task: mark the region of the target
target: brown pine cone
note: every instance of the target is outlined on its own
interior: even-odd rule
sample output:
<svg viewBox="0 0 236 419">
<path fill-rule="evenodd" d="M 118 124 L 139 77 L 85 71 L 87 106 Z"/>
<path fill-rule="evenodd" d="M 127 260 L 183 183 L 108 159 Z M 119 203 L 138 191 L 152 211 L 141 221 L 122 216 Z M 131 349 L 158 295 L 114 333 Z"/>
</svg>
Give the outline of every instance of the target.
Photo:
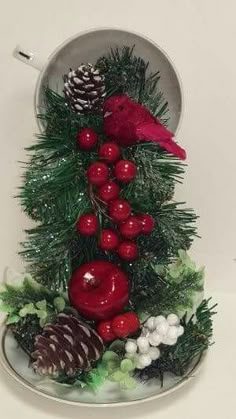
<svg viewBox="0 0 236 419">
<path fill-rule="evenodd" d="M 103 342 L 99 335 L 89 326 L 75 317 L 71 315 L 60 313 L 57 318 L 57 324 L 49 324 L 45 326 L 41 335 L 36 336 L 35 343 L 35 349 L 31 356 L 33 360 L 32 366 L 35 371 L 42 375 L 58 376 L 61 372 L 68 376 L 72 376 L 79 371 L 88 370 L 92 367 L 93 362 L 98 361 L 104 352 L 104 347 Z"/>
</svg>

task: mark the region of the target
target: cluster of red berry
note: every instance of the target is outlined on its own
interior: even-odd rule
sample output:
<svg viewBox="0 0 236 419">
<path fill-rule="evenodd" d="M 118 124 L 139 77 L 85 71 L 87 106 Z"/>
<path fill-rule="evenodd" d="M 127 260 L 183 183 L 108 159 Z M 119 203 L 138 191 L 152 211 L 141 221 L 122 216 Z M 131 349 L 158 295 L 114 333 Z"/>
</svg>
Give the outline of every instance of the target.
<svg viewBox="0 0 236 419">
<path fill-rule="evenodd" d="M 148 214 L 135 216 L 131 214 L 131 207 L 127 200 L 119 199 L 121 189 L 118 183 L 109 178 L 110 171 L 108 165 L 113 165 L 113 174 L 115 179 L 121 183 L 128 183 L 134 179 L 137 173 L 136 165 L 132 161 L 120 159 L 121 154 L 120 149 L 115 143 L 107 142 L 100 147 L 98 153 L 100 160 L 95 162 L 90 165 L 87 171 L 87 176 L 89 183 L 97 188 L 96 194 L 99 198 L 107 207 L 108 215 L 118 227 L 118 230 L 106 229 L 102 230 L 99 239 L 99 245 L 102 250 L 107 251 L 116 251 L 121 258 L 129 261 L 137 259 L 138 251 L 137 245 L 133 240 L 141 234 L 149 234 L 153 231 L 154 225 L 154 219 Z M 98 227 L 98 218 L 93 214 L 87 214 L 80 217 L 77 223 L 77 229 L 80 234 L 87 236 L 91 236 L 97 233 Z M 98 142 L 98 136 L 95 131 L 86 128 L 80 131 L 78 135 L 78 143 L 81 150 L 88 151 L 92 150 Z M 122 235 L 122 241 L 119 240 Z"/>
<path fill-rule="evenodd" d="M 103 341 L 107 342 L 111 342 L 117 338 L 124 338 L 137 332 L 140 326 L 140 322 L 137 316 L 134 312 L 129 312 L 117 315 L 111 320 L 104 321 L 100 322 L 97 328 L 98 334 L 102 337 Z"/>
</svg>

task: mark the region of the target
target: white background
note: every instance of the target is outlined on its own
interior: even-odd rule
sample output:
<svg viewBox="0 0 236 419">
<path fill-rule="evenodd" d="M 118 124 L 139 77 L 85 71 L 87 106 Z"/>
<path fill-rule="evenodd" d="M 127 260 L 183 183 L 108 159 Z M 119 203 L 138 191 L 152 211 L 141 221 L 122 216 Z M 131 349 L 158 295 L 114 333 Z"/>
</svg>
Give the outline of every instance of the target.
<svg viewBox="0 0 236 419">
<path fill-rule="evenodd" d="M 187 150 L 189 166 L 184 183 L 178 191 L 178 198 L 185 201 L 201 216 L 198 223 L 201 240 L 196 240 L 192 250 L 195 259 L 207 268 L 207 294 L 211 293 L 220 304 L 215 326 L 216 345 L 211 350 L 205 369 L 194 384 L 163 400 L 128 409 L 102 410 L 79 409 L 60 406 L 31 394 L 20 388 L 0 370 L 0 410 L 2 419 L 15 419 L 20 415 L 25 418 L 100 418 L 120 417 L 123 413 L 132 418 L 154 418 L 159 414 L 162 419 L 178 418 L 193 419 L 200 417 L 234 419 L 236 402 L 233 398 L 236 370 L 236 328 L 232 318 L 235 308 L 236 287 L 235 283 L 236 263 L 235 230 L 236 224 L 235 162 L 236 142 L 235 128 L 236 112 L 236 60 L 235 53 L 236 31 L 236 4 L 234 0 L 95 0 L 19 0 L 1 0 L 0 27 L 0 130 L 1 134 L 0 169 L 1 200 L 0 209 L 0 273 L 6 265 L 23 270 L 22 260 L 17 256 L 18 244 L 25 237 L 22 231 L 29 223 L 21 212 L 18 202 L 13 198 L 21 181 L 19 160 L 25 160 L 24 148 L 32 143 L 33 133 L 37 130 L 33 108 L 33 100 L 37 71 L 13 59 L 11 53 L 17 42 L 47 57 L 56 46 L 75 33 L 95 27 L 108 26 L 121 27 L 143 33 L 158 43 L 171 57 L 178 69 L 183 83 L 185 102 L 184 116 L 178 139 Z"/>
</svg>

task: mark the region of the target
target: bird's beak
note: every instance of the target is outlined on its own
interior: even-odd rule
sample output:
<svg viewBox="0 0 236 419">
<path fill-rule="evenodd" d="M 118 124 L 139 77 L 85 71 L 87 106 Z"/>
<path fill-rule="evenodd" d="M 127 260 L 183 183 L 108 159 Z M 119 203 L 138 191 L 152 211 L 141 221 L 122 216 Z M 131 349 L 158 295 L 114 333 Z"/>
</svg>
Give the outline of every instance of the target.
<svg viewBox="0 0 236 419">
<path fill-rule="evenodd" d="M 106 111 L 104 114 L 104 118 L 106 118 L 111 115 L 112 115 L 112 112 Z"/>
</svg>

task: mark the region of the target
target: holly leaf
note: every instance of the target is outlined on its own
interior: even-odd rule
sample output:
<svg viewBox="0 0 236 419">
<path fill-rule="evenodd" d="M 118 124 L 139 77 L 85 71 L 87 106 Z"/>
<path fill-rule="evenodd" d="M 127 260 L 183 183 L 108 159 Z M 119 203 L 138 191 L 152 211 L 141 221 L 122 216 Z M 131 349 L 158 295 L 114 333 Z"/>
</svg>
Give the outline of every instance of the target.
<svg viewBox="0 0 236 419">
<path fill-rule="evenodd" d="M 65 298 L 60 297 L 56 297 L 53 302 L 54 306 L 58 311 L 58 312 L 62 312 L 65 309 L 66 303 L 64 299 Z"/>
<path fill-rule="evenodd" d="M 112 381 L 119 382 L 123 381 L 125 376 L 124 372 L 123 372 L 119 370 L 116 371 L 109 376 L 109 379 Z"/>
<path fill-rule="evenodd" d="M 38 310 L 37 313 L 37 317 L 40 319 L 46 319 L 47 317 L 47 312 L 44 310 Z"/>
<path fill-rule="evenodd" d="M 122 361 L 120 365 L 120 368 L 122 372 L 127 373 L 134 370 L 135 368 L 134 364 L 133 363 L 130 359 L 126 359 L 122 360 Z"/>
<path fill-rule="evenodd" d="M 44 300 L 39 301 L 36 303 L 36 307 L 40 310 L 42 310 L 46 311 L 47 307 L 47 302 L 44 298 Z"/>
<path fill-rule="evenodd" d="M 25 305 L 19 312 L 19 316 L 21 317 L 25 317 L 29 314 L 37 314 L 37 309 L 35 308 L 33 303 L 29 303 Z"/>
<path fill-rule="evenodd" d="M 109 373 L 113 373 L 120 365 L 120 359 L 117 353 L 116 353 L 112 351 L 106 351 L 103 356 L 102 359 L 102 363 Z"/>
<path fill-rule="evenodd" d="M 105 352 L 102 358 L 102 361 L 105 363 L 111 361 L 115 361 L 119 362 L 120 360 L 120 359 L 117 353 L 113 351 L 110 350 Z"/>
<path fill-rule="evenodd" d="M 124 380 L 120 383 L 122 389 L 123 388 L 129 390 L 134 390 L 132 389 L 136 388 L 137 384 L 136 380 L 134 378 L 127 375 Z"/>
<path fill-rule="evenodd" d="M 94 390 L 96 390 L 103 384 L 105 380 L 105 376 L 100 374 L 96 368 L 89 373 L 88 381 L 87 379 L 87 385 Z"/>
<path fill-rule="evenodd" d="M 11 314 L 13 315 L 8 316 L 6 323 L 8 325 L 15 324 L 19 322 L 21 318 L 19 318 L 21 317 L 15 314 Z"/>
<path fill-rule="evenodd" d="M 172 279 L 176 280 L 177 279 L 178 279 L 182 272 L 182 265 L 181 267 L 177 261 L 176 263 L 169 266 L 169 272 L 168 272 Z"/>
<path fill-rule="evenodd" d="M 196 269 L 196 265 L 194 261 L 193 261 L 185 250 L 181 250 L 181 248 L 178 252 L 180 258 L 184 266 L 185 266 L 190 269 L 195 271 Z"/>
<path fill-rule="evenodd" d="M 100 363 L 97 367 L 98 374 L 103 377 L 107 377 L 109 373 L 108 374 L 108 370 L 104 367 L 102 363 Z"/>
<path fill-rule="evenodd" d="M 15 310 L 15 308 L 14 308 L 8 304 L 6 304 L 2 301 L 0 299 L 0 311 L 3 312 L 10 314 L 14 312 Z"/>
</svg>

